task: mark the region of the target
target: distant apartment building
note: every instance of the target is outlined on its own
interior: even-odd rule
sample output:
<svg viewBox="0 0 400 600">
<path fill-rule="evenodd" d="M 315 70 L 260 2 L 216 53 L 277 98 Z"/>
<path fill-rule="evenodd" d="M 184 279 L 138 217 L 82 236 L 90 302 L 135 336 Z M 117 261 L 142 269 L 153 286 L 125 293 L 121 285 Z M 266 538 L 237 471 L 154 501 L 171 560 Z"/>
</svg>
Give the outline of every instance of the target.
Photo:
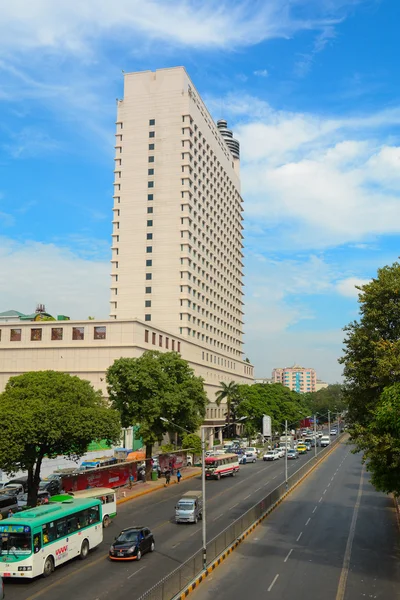
<svg viewBox="0 0 400 600">
<path fill-rule="evenodd" d="M 328 387 L 329 385 L 328 383 L 321 380 L 317 379 L 316 383 L 316 387 L 315 391 L 319 391 L 320 390 Z"/>
<path fill-rule="evenodd" d="M 270 384 L 274 383 L 272 379 L 273 378 L 259 378 L 254 380 L 254 384 Z"/>
<path fill-rule="evenodd" d="M 280 383 L 294 391 L 301 393 L 313 392 L 317 391 L 317 378 L 315 369 L 311 368 L 305 368 L 296 364 L 292 366 L 284 368 L 275 368 L 272 372 L 272 379 L 273 383 Z"/>
</svg>

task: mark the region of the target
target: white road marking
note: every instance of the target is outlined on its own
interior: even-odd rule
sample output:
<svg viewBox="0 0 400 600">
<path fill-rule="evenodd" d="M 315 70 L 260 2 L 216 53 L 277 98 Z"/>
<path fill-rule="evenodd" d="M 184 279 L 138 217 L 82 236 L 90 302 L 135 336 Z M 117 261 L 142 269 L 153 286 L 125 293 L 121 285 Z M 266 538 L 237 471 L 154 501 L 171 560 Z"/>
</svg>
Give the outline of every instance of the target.
<svg viewBox="0 0 400 600">
<path fill-rule="evenodd" d="M 243 498 L 245 499 L 249 498 L 252 494 L 250 494 L 245 497 Z"/>
<path fill-rule="evenodd" d="M 302 532 L 301 532 L 296 540 L 297 543 L 300 539 L 302 535 Z"/>
<path fill-rule="evenodd" d="M 270 592 L 275 583 L 279 576 L 279 574 L 277 574 L 273 580 L 267 591 Z"/>
<path fill-rule="evenodd" d="M 269 481 L 268 481 L 263 485 L 265 486 L 269 484 Z"/>
<path fill-rule="evenodd" d="M 333 481 L 334 477 L 334 475 L 331 479 L 331 483 Z"/>
<path fill-rule="evenodd" d="M 198 533 L 200 530 L 198 527 L 197 529 L 190 534 L 189 533 L 189 537 L 190 537 Z"/>
<path fill-rule="evenodd" d="M 219 519 L 219 518 L 223 516 L 224 513 L 221 514 L 213 519 L 213 521 L 215 521 Z"/>
<path fill-rule="evenodd" d="M 237 507 L 239 503 L 236 503 L 236 504 L 230 507 L 229 510 L 230 510 L 236 507 L 236 505 Z"/>
<path fill-rule="evenodd" d="M 323 499 L 323 497 L 321 497 L 319 501 L 319 504 Z"/>
<path fill-rule="evenodd" d="M 311 519 L 312 518 L 308 518 L 307 523 L 306 521 L 305 525 L 306 527 L 309 523 Z"/>
<path fill-rule="evenodd" d="M 293 549 L 290 549 L 289 553 L 288 554 L 284 560 L 285 564 L 293 551 Z"/>
<path fill-rule="evenodd" d="M 316 505 L 312 512 L 313 512 L 314 514 L 317 509 L 317 505 Z"/>
<path fill-rule="evenodd" d="M 134 576 L 138 574 L 141 571 L 147 567 L 144 566 L 142 567 L 133 573 L 129 576 L 128 575 L 128 579 L 129 579 Z"/>
<path fill-rule="evenodd" d="M 323 496 L 327 491 L 327 489 L 325 489 L 323 493 Z"/>
<path fill-rule="evenodd" d="M 260 486 L 259 488 L 257 488 L 254 492 L 254 493 L 262 489 L 261 488 Z"/>
</svg>

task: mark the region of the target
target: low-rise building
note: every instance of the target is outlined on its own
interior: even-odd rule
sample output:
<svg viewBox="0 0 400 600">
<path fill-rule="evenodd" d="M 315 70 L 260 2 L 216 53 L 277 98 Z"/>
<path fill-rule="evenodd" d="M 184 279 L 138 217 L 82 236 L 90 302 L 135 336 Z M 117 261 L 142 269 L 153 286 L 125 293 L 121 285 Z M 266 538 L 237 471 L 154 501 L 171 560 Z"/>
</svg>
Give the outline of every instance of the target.
<svg viewBox="0 0 400 600">
<path fill-rule="evenodd" d="M 272 372 L 272 379 L 273 383 L 280 383 L 294 391 L 301 393 L 313 392 L 316 391 L 316 382 L 317 382 L 315 369 L 311 368 L 305 368 L 295 363 L 293 366 L 284 368 L 274 368 Z"/>
</svg>

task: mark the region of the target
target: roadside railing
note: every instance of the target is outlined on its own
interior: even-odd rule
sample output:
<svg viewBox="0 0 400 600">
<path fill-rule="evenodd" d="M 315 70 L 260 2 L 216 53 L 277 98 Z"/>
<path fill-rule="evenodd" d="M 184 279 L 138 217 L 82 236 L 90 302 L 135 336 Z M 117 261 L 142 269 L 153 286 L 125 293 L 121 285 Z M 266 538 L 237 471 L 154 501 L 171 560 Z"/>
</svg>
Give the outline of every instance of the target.
<svg viewBox="0 0 400 600">
<path fill-rule="evenodd" d="M 333 447 L 343 438 L 342 434 L 296 471 L 288 477 L 288 481 L 280 484 L 266 496 L 237 519 L 215 537 L 207 543 L 207 566 L 211 563 L 236 541 L 247 530 L 259 519 L 264 515 L 311 470 L 318 464 Z M 201 549 L 142 595 L 138 600 L 170 600 L 176 596 L 203 572 L 203 560 Z"/>
</svg>

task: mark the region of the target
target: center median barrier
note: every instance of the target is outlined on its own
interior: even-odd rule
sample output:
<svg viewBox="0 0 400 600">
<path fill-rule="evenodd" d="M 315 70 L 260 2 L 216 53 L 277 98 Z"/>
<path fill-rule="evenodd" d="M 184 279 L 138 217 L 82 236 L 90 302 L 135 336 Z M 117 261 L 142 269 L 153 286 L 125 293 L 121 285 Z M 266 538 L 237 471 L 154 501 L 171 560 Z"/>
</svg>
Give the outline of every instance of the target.
<svg viewBox="0 0 400 600">
<path fill-rule="evenodd" d="M 207 543 L 207 568 L 203 569 L 201 549 L 195 554 L 147 591 L 137 600 L 182 600 L 202 582 L 253 530 L 273 510 L 283 501 L 285 497 L 297 487 L 306 476 L 332 452 L 347 434 L 342 434 L 326 448 L 320 451 L 318 455 L 309 460 L 288 478 L 287 487 L 285 482 L 280 484 L 259 502 L 252 507 L 219 534 Z"/>
</svg>

